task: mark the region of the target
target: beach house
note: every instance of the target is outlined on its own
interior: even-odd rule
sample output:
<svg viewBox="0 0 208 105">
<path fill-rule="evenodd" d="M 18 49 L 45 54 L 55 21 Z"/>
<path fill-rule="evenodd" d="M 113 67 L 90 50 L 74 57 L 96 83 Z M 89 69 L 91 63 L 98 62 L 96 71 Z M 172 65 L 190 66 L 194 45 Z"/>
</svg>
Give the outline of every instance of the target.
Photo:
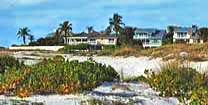
<svg viewBox="0 0 208 105">
<path fill-rule="evenodd" d="M 93 32 L 88 34 L 87 33 L 83 33 L 69 36 L 65 37 L 64 38 L 64 44 L 71 45 L 85 44 L 96 45 L 115 45 L 117 44 L 117 40 L 118 38 L 111 34 L 109 35 L 105 33 Z"/>
<path fill-rule="evenodd" d="M 64 44 L 71 45 L 85 44 L 89 43 L 88 42 L 88 35 L 85 33 L 81 33 L 79 34 L 75 34 L 77 35 L 73 34 L 69 35 L 71 36 L 67 36 L 63 37 L 64 39 Z"/>
<path fill-rule="evenodd" d="M 158 47 L 162 46 L 163 39 L 166 34 L 166 31 L 165 30 L 161 30 L 152 28 L 137 28 L 134 33 L 133 39 L 136 40 L 137 40 L 141 41 L 144 48 L 148 48 L 146 47 L 150 48 L 154 47 Z"/>
<path fill-rule="evenodd" d="M 174 26 L 173 29 L 173 34 L 174 32 L 173 38 L 173 42 L 178 43 L 187 43 L 191 44 L 196 43 L 203 43 L 203 40 L 201 40 L 199 35 L 198 32 L 198 27 L 195 25 L 191 26 L 193 27 L 182 27 Z"/>
</svg>

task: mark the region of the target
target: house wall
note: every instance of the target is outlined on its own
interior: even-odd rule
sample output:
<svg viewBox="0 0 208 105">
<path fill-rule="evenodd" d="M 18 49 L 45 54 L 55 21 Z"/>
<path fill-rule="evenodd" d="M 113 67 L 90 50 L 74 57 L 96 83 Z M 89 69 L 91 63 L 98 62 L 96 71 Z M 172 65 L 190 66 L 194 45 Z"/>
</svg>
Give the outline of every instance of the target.
<svg viewBox="0 0 208 105">
<path fill-rule="evenodd" d="M 87 37 L 66 37 L 68 38 L 64 38 L 64 44 L 72 45 L 83 44 L 83 43 L 86 44 L 88 43 Z"/>
<path fill-rule="evenodd" d="M 133 38 L 135 40 L 141 40 L 142 42 L 142 44 L 144 48 L 148 47 L 152 48 L 150 47 L 158 47 L 162 46 L 162 38 L 153 37 L 155 38 L 151 37 L 151 34 L 146 33 L 145 35 L 141 35 L 141 33 L 136 32 Z"/>
<path fill-rule="evenodd" d="M 117 38 L 100 38 L 96 39 L 96 41 L 98 44 L 105 45 L 116 45 L 117 43 Z"/>
<path fill-rule="evenodd" d="M 116 45 L 117 43 L 117 38 L 94 38 L 80 37 L 68 37 L 64 39 L 64 43 L 70 45 L 85 44 L 98 45 L 96 44 L 105 45 Z M 113 41 L 111 40 L 110 42 L 110 39 L 113 39 Z"/>
<path fill-rule="evenodd" d="M 173 42 L 177 42 L 177 40 L 182 40 L 186 41 L 190 39 L 191 35 L 190 34 L 189 35 L 187 31 L 187 34 L 182 37 L 183 36 L 179 36 L 177 32 L 174 32 L 173 38 Z"/>
</svg>

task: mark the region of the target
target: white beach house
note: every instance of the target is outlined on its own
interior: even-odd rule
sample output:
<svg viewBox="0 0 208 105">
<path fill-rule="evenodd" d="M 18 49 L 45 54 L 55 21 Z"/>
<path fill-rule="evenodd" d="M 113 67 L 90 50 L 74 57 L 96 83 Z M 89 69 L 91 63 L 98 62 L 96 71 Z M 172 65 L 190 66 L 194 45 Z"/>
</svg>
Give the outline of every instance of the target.
<svg viewBox="0 0 208 105">
<path fill-rule="evenodd" d="M 142 28 L 144 29 L 140 28 L 142 29 L 137 28 L 135 31 L 134 37 L 133 38 L 134 40 L 138 40 L 141 41 L 144 48 L 148 47 L 150 48 L 154 47 L 158 47 L 162 46 L 163 39 L 166 34 L 166 31 L 164 30 L 155 29 L 151 28 Z"/>
</svg>

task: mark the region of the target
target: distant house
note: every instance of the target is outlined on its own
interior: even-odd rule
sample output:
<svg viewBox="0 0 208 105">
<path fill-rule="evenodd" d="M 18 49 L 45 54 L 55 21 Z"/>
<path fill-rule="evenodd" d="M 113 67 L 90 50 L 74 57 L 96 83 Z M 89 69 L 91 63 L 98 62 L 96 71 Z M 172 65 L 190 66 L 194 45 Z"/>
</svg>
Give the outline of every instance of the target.
<svg viewBox="0 0 208 105">
<path fill-rule="evenodd" d="M 85 44 L 89 43 L 88 42 L 88 35 L 86 33 L 82 33 L 80 34 L 76 34 L 78 35 L 72 34 L 69 36 L 65 36 L 64 39 L 64 44 L 71 45 Z"/>
<path fill-rule="evenodd" d="M 86 33 L 82 33 L 77 35 L 73 35 L 65 37 L 64 38 L 64 44 L 72 45 L 83 44 L 98 45 L 115 45 L 117 44 L 117 40 L 118 38 L 113 35 L 108 35 L 104 33 L 94 32 L 88 34 Z"/>
<path fill-rule="evenodd" d="M 133 39 L 136 40 L 137 40 L 141 41 L 144 48 L 148 47 L 150 48 L 154 47 L 158 47 L 162 46 L 163 39 L 166 34 L 166 31 L 164 30 L 155 29 L 149 28 L 145 28 L 143 29 L 136 29 L 135 32 Z"/>
<path fill-rule="evenodd" d="M 199 35 L 198 32 L 198 27 L 194 25 L 191 27 L 178 27 L 174 26 L 173 29 L 174 34 L 173 37 L 173 42 L 178 43 L 187 43 L 191 44 L 196 43 L 203 43 L 203 40 L 201 40 Z"/>
<path fill-rule="evenodd" d="M 105 33 L 99 33 L 93 32 L 95 33 L 92 33 L 88 36 L 88 40 L 89 44 L 94 45 L 116 45 L 117 43 L 118 38 L 114 35 L 112 34 L 109 35 Z"/>
</svg>

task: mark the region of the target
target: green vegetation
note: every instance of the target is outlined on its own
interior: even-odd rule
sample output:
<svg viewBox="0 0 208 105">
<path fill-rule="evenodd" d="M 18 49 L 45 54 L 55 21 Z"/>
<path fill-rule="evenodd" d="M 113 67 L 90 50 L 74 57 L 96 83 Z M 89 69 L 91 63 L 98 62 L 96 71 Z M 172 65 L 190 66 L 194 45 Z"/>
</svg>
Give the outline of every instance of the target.
<svg viewBox="0 0 208 105">
<path fill-rule="evenodd" d="M 150 86 L 157 91 L 159 91 L 161 96 L 171 97 L 175 97 L 179 98 L 180 101 L 185 104 L 196 105 L 207 105 L 208 103 L 208 87 L 207 76 L 204 74 L 202 74 L 193 69 L 187 67 L 183 67 L 179 66 L 181 64 L 174 62 L 171 63 L 161 68 L 161 72 L 157 73 L 150 71 L 146 71 L 147 76 L 146 80 L 147 79 Z"/>
<path fill-rule="evenodd" d="M 17 69 L 22 68 L 20 67 L 25 65 L 21 63 L 13 57 L 9 56 L 0 56 L 0 73 L 3 73 L 8 70 L 12 68 L 16 68 Z"/>
<path fill-rule="evenodd" d="M 115 50 L 119 48 L 119 46 L 113 45 L 107 45 L 102 47 L 104 48 L 99 52 L 98 51 L 97 55 L 102 56 L 108 55 L 112 55 L 112 54 Z"/>
<path fill-rule="evenodd" d="M 63 48 L 59 50 L 60 52 L 65 53 L 74 53 L 80 51 L 78 52 L 84 51 L 88 51 L 90 49 L 90 45 L 88 44 L 80 44 L 76 45 L 67 45 Z"/>
<path fill-rule="evenodd" d="M 104 65 L 97 63 L 92 60 L 87 61 L 83 62 L 75 61 L 65 61 L 65 59 L 59 56 L 47 60 L 46 59 L 39 63 L 30 67 L 14 68 L 14 67 L 9 69 L 9 70 L 4 73 L 0 75 L 0 93 L 3 94 L 8 93 L 12 95 L 16 95 L 20 97 L 26 97 L 35 94 L 53 94 L 51 93 L 63 94 L 76 93 L 81 92 L 85 90 L 89 90 L 96 87 L 101 83 L 105 81 L 112 81 L 116 79 L 119 79 L 119 75 L 117 73 L 112 67 Z"/>
<path fill-rule="evenodd" d="M 30 36 L 31 34 L 30 33 L 30 29 L 27 28 L 29 27 L 23 27 L 22 29 L 21 27 L 17 33 L 18 38 L 22 38 L 24 44 L 26 44 L 26 37 Z"/>
</svg>

